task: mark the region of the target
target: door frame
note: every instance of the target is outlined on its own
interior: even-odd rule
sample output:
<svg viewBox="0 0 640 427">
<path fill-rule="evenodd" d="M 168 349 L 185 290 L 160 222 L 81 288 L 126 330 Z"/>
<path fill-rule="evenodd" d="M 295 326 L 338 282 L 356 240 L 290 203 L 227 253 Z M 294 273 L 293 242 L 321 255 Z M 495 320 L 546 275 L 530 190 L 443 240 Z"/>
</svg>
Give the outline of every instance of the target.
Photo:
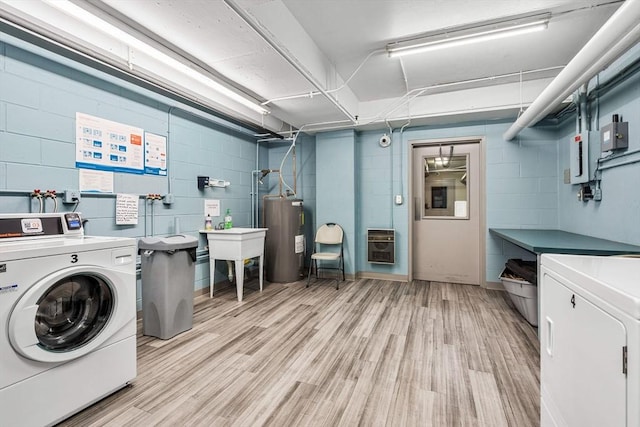
<svg viewBox="0 0 640 427">
<path fill-rule="evenodd" d="M 479 238 L 479 247 L 480 287 L 487 288 L 486 273 L 486 166 L 486 139 L 482 136 L 464 136 L 462 137 L 455 137 L 431 139 L 418 139 L 409 141 L 408 165 L 409 163 L 408 188 L 409 201 L 408 208 L 408 254 L 408 280 L 410 284 L 413 280 L 413 262 L 414 220 L 415 202 L 413 184 L 414 165 L 413 158 L 414 148 L 422 146 L 454 145 L 459 144 L 479 143 L 479 164 L 480 168 L 479 175 L 479 225 L 480 229 Z"/>
</svg>

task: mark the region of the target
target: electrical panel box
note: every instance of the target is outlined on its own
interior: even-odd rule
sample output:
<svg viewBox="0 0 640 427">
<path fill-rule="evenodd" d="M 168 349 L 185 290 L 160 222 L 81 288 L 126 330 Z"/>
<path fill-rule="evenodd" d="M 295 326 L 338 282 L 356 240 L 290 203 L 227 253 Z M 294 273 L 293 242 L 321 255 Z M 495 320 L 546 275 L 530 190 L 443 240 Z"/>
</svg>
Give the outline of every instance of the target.
<svg viewBox="0 0 640 427">
<path fill-rule="evenodd" d="M 620 149 L 624 149 L 628 148 L 628 122 L 619 122 L 615 121 L 606 125 L 601 128 L 601 151 L 603 152 Z"/>
<path fill-rule="evenodd" d="M 574 136 L 572 139 L 570 147 L 570 184 L 576 184 L 587 183 L 589 180 L 589 132 L 583 132 Z"/>
</svg>

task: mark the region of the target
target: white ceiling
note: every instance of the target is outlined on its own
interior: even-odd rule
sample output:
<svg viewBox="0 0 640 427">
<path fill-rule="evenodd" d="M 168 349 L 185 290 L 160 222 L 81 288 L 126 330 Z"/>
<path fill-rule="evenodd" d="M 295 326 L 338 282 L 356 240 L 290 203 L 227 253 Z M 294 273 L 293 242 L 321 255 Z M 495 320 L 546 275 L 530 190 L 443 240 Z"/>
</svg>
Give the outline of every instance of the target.
<svg viewBox="0 0 640 427">
<path fill-rule="evenodd" d="M 285 131 L 292 127 L 313 131 L 346 127 L 366 128 L 403 125 L 410 118 L 413 124 L 513 117 L 521 107 L 528 105 L 619 7 L 623 1 L 588 0 L 212 0 L 88 0 L 74 2 L 103 16 L 127 31 L 141 33 L 206 69 L 222 80 L 261 102 L 268 101 L 269 114 L 264 117 L 228 102 L 223 110 L 244 120 L 260 124 L 273 131 Z M 478 44 L 399 58 L 389 58 L 383 49 L 387 43 L 434 31 L 535 12 L 548 12 L 552 15 L 547 31 Z M 18 15 L 57 34 L 86 44 L 93 43 L 92 37 L 75 32 L 67 21 L 63 30 L 53 28 L 57 11 L 37 0 L 0 0 L 0 11 L 5 17 Z M 107 54 L 117 56 L 120 49 L 112 47 Z"/>
</svg>

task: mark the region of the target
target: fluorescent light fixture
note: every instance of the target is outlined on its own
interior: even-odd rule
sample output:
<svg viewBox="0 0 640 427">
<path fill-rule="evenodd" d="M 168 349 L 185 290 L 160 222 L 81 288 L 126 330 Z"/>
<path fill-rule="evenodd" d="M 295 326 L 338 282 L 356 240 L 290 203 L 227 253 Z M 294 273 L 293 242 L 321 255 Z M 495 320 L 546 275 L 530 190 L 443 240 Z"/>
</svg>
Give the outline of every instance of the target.
<svg viewBox="0 0 640 427">
<path fill-rule="evenodd" d="M 444 32 L 425 37 L 391 43 L 386 46 L 389 57 L 397 57 L 465 45 L 504 38 L 522 34 L 546 30 L 550 18 L 547 14 L 544 18 L 540 18 L 491 24 Z"/>
<path fill-rule="evenodd" d="M 257 102 L 243 96 L 210 78 L 193 68 L 170 56 L 93 14 L 71 2 L 67 0 L 43 0 L 48 4 L 114 38 L 132 48 L 144 53 L 168 66 L 173 69 L 211 88 L 225 96 L 243 105 L 260 114 L 267 114 L 270 112 Z"/>
</svg>

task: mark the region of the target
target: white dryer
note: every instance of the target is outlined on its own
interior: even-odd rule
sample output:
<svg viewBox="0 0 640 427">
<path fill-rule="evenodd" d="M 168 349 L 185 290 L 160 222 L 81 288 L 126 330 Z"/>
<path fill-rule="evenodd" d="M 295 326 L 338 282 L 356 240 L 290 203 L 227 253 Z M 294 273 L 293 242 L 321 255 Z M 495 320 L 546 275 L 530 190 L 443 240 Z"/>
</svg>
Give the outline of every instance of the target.
<svg viewBox="0 0 640 427">
<path fill-rule="evenodd" d="M 80 215 L 76 213 L 14 214 L 0 216 L 0 384 L 0 426 L 34 426 L 51 425 L 64 419 L 128 384 L 136 375 L 136 239 L 125 238 L 85 236 Z"/>
<path fill-rule="evenodd" d="M 540 336 L 541 427 L 640 427 L 640 259 L 629 257 L 614 257 L 543 254 L 541 258 L 541 315 L 539 324 Z"/>
</svg>

